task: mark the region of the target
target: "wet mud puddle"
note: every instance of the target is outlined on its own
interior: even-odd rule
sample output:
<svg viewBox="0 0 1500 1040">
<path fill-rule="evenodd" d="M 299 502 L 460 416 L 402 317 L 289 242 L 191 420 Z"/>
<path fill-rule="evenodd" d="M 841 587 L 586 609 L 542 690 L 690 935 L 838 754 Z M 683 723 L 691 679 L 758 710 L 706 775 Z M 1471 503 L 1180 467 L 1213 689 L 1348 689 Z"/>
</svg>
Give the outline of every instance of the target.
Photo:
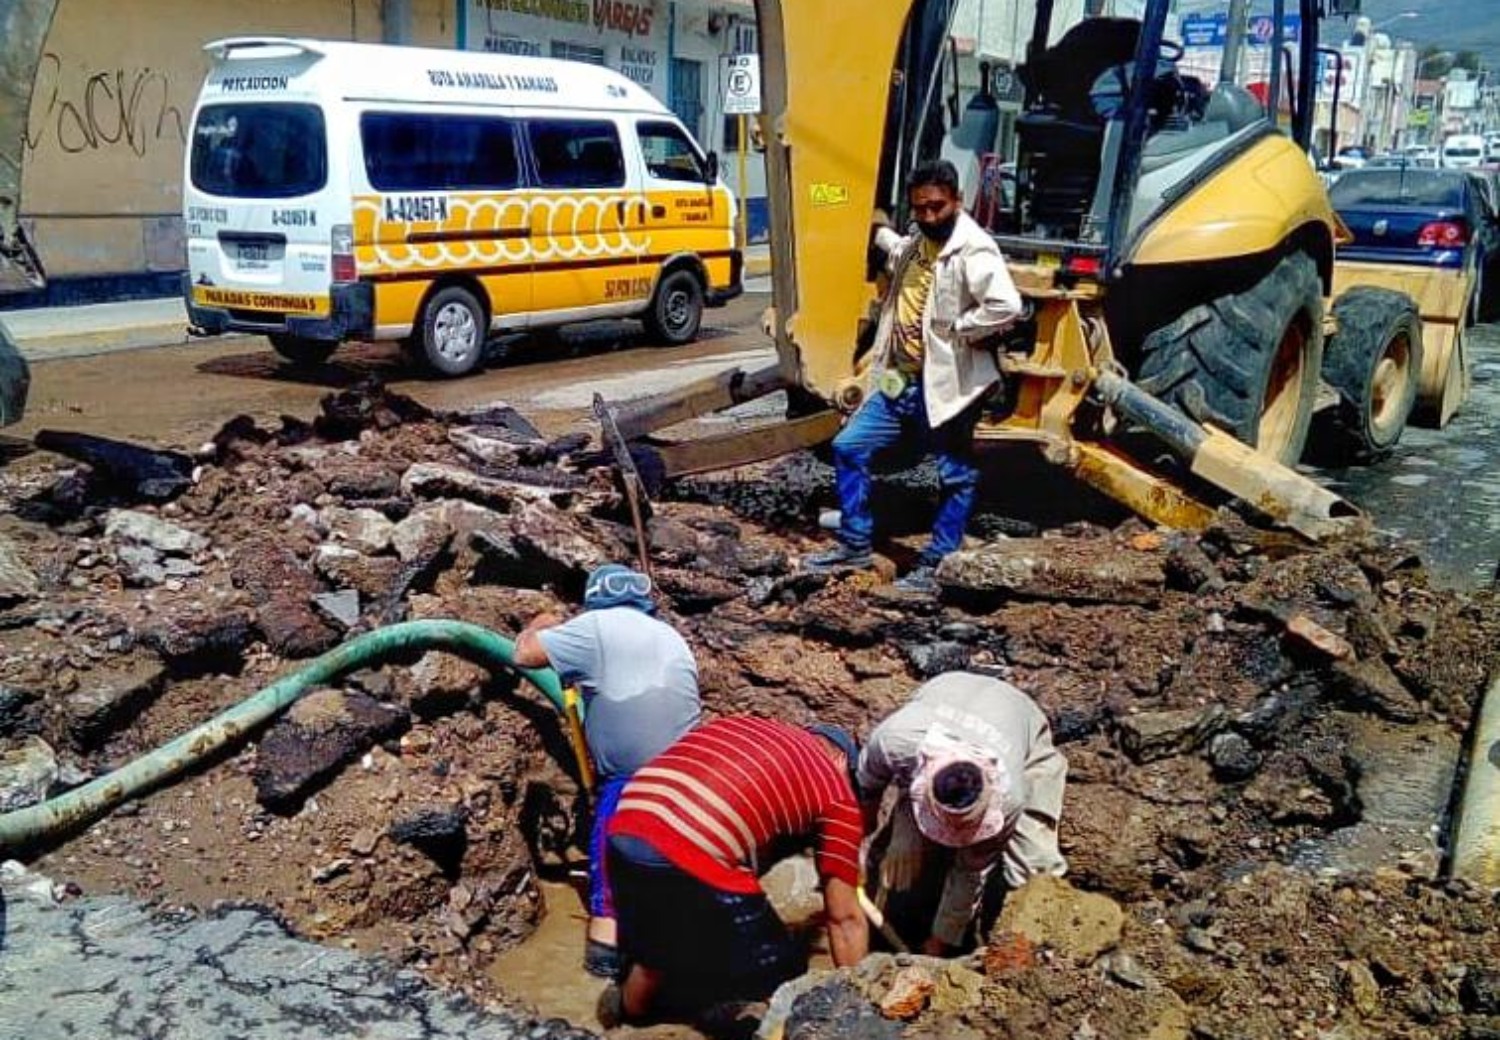
<svg viewBox="0 0 1500 1040">
<path fill-rule="evenodd" d="M 561 880 L 538 881 L 546 911 L 528 940 L 498 956 L 485 973 L 507 1000 L 534 1012 L 541 1019 L 561 1018 L 580 1028 L 599 1030 L 598 1001 L 609 983 L 583 971 L 586 911 L 579 884 Z M 822 905 L 811 858 L 799 857 L 782 862 L 761 879 L 777 912 L 794 928 L 805 932 L 811 944 L 811 968 L 816 969 L 832 967 L 825 937 L 816 919 Z M 705 1035 L 685 1025 L 665 1025 L 637 1032 L 655 1038 L 696 1038 Z"/>
</svg>

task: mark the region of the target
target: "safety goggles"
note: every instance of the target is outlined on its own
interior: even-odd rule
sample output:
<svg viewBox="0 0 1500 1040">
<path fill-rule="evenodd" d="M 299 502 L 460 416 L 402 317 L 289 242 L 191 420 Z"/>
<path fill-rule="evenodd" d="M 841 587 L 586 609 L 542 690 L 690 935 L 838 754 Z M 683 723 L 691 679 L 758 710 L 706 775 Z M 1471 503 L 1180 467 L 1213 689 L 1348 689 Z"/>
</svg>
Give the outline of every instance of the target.
<svg viewBox="0 0 1500 1040">
<path fill-rule="evenodd" d="M 648 576 L 635 571 L 612 571 L 597 578 L 589 584 L 585 591 L 585 599 L 604 598 L 615 599 L 631 595 L 648 597 L 652 590 L 652 582 Z"/>
</svg>

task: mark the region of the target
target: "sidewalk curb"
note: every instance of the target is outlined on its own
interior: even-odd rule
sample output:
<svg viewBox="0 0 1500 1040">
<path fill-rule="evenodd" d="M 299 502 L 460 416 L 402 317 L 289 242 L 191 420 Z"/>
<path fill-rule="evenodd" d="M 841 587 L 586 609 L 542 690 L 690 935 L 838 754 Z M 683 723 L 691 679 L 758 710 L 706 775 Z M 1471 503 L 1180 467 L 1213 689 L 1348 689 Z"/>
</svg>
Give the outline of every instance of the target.
<svg viewBox="0 0 1500 1040">
<path fill-rule="evenodd" d="M 127 327 L 111 330 L 103 330 L 26 338 L 17 342 L 21 352 L 31 363 L 87 357 L 124 351 L 180 345 L 192 342 L 194 338 L 188 337 L 186 321 L 176 323 Z"/>
<path fill-rule="evenodd" d="M 742 277 L 748 279 L 768 276 L 772 269 L 771 259 L 769 255 L 751 254 L 746 256 L 744 261 Z"/>
</svg>

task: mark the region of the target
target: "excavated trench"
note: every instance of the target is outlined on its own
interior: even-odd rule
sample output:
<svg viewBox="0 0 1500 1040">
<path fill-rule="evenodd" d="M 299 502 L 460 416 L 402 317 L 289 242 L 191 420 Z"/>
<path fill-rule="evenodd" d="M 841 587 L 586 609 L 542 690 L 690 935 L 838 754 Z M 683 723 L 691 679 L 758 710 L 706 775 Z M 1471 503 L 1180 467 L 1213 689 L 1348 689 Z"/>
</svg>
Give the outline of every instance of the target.
<svg viewBox="0 0 1500 1040">
<path fill-rule="evenodd" d="M 976 955 L 948 966 L 873 960 L 862 973 L 820 975 L 779 1003 L 785 1036 L 1034 1036 L 1496 1035 L 1500 1028 L 1500 906 L 1494 894 L 1441 876 L 1442 822 L 1459 747 L 1500 648 L 1500 615 L 1490 594 L 1437 590 L 1407 547 L 1369 532 L 1314 550 L 1228 514 L 1202 536 L 1165 535 L 1133 521 L 1051 523 L 992 504 L 975 529 L 1010 536 L 952 562 L 941 601 L 899 598 L 874 575 L 800 575 L 795 557 L 823 541 L 816 514 L 830 502 L 828 469 L 801 455 L 763 469 L 678 483 L 648 522 L 652 558 L 666 613 L 696 648 L 707 710 L 839 722 L 865 733 L 926 677 L 960 667 L 1002 676 L 1034 693 L 1071 765 L 1062 836 L 1070 884 L 1013 895 Z M 0 474 L 0 607 L 0 798 L 7 809 L 105 772 L 186 729 L 354 633 L 405 619 L 453 617 L 512 633 L 540 610 L 572 609 L 592 565 L 635 556 L 627 511 L 610 472 L 582 437 L 545 438 L 505 407 L 449 416 L 371 389 L 332 395 L 317 420 L 268 431 L 237 420 L 201 451 L 186 482 L 167 496 L 146 494 L 127 467 L 31 465 Z M 599 985 L 581 972 L 582 914 L 576 890 L 587 813 L 558 715 L 513 680 L 440 653 L 361 673 L 304 699 L 250 743 L 37 856 L 37 869 L 88 892 L 127 892 L 170 906 L 265 905 L 300 934 L 410 964 L 484 1002 L 516 1005 L 591 1028 Z M 932 489 L 920 478 L 886 484 L 877 500 L 898 562 L 925 521 Z M 799 918 L 816 912 L 805 869 L 791 866 L 776 895 Z"/>
</svg>

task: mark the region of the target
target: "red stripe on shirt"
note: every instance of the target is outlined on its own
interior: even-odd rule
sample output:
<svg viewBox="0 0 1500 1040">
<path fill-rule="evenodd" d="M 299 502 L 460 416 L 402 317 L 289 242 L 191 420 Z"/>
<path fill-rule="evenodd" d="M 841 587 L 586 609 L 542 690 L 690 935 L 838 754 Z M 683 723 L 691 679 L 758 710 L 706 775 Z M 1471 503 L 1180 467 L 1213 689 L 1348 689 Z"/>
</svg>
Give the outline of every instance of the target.
<svg viewBox="0 0 1500 1040">
<path fill-rule="evenodd" d="M 818 875 L 858 884 L 858 852 L 863 836 L 859 807 L 846 775 L 826 753 L 821 739 L 800 728 L 775 720 L 734 716 L 711 722 L 686 735 L 642 769 L 625 787 L 607 833 L 632 836 L 651 845 L 676 866 L 705 883 L 729 892 L 759 892 L 758 873 L 771 865 L 764 860 L 771 845 L 784 839 L 815 838 Z M 752 852 L 743 854 L 747 836 Z"/>
</svg>

